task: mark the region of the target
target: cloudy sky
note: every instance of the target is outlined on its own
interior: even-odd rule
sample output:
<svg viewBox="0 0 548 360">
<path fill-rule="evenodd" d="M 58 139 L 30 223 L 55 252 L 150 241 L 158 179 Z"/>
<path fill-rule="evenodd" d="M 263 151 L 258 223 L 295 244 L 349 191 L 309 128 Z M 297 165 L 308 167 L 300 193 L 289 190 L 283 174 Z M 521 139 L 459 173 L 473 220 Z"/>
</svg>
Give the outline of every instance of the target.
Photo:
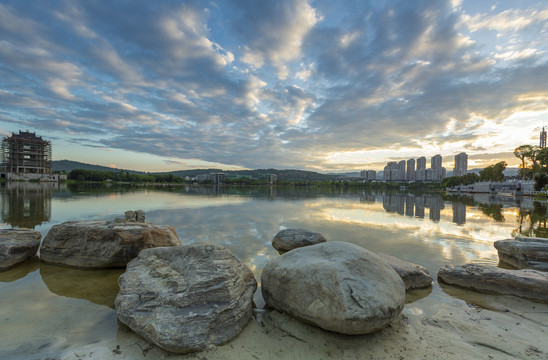
<svg viewBox="0 0 548 360">
<path fill-rule="evenodd" d="M 511 153 L 520 144 L 538 144 L 539 127 L 548 122 L 548 2 L 541 0 L 513 0 L 491 1 L 463 0 L 309 1 L 305 0 L 117 1 L 66 1 L 0 0 L 0 135 L 27 129 L 52 141 L 54 160 L 66 159 L 146 171 L 164 171 L 198 167 L 243 168 L 296 168 L 323 172 L 380 169 L 389 161 L 442 154 L 445 166 L 451 171 L 455 153 L 468 152 L 470 167 L 482 167 L 503 159 L 516 166 L 519 161 Z"/>
</svg>

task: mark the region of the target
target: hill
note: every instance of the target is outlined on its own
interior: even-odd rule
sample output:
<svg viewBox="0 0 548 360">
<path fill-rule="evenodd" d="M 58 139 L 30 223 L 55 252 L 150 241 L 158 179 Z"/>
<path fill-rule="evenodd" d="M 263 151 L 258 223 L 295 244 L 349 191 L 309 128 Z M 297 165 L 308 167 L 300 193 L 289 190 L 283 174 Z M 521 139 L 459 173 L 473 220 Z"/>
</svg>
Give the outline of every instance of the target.
<svg viewBox="0 0 548 360">
<path fill-rule="evenodd" d="M 52 170 L 55 171 L 66 172 L 68 173 L 73 170 L 79 169 L 83 170 L 106 171 L 115 171 L 113 172 L 122 171 L 127 171 L 131 173 L 144 173 L 140 172 L 131 170 L 118 169 L 99 165 L 94 165 L 75 161 L 67 160 L 57 160 L 52 162 Z"/>
<path fill-rule="evenodd" d="M 244 170 L 232 170 L 210 169 L 192 169 L 190 170 L 182 170 L 170 172 L 154 173 L 155 174 L 168 174 L 170 173 L 176 176 L 185 177 L 187 176 L 192 177 L 202 174 L 217 172 L 222 172 L 228 175 L 232 174 L 235 175 L 250 175 L 255 178 L 259 178 L 261 174 L 274 174 L 278 177 L 278 181 L 328 181 L 333 179 L 337 176 L 318 173 L 316 172 L 299 170 L 289 169 L 282 170 L 276 169 L 266 169 Z"/>
<path fill-rule="evenodd" d="M 273 169 L 239 170 L 235 171 L 216 169 L 191 169 L 189 170 L 182 170 L 167 172 L 153 172 L 149 174 L 158 175 L 166 175 L 170 174 L 181 177 L 194 177 L 201 174 L 206 174 L 216 172 L 222 172 L 226 174 L 251 175 L 258 178 L 260 174 L 273 174 L 277 175 L 279 181 L 326 181 L 334 179 L 336 176 L 307 171 L 287 169 L 283 170 Z M 77 169 L 99 171 L 128 171 L 129 173 L 146 174 L 148 173 L 131 170 L 111 168 L 99 165 L 95 165 L 69 160 L 59 160 L 57 161 L 52 161 L 52 165 L 53 171 L 60 171 L 69 172 Z"/>
</svg>

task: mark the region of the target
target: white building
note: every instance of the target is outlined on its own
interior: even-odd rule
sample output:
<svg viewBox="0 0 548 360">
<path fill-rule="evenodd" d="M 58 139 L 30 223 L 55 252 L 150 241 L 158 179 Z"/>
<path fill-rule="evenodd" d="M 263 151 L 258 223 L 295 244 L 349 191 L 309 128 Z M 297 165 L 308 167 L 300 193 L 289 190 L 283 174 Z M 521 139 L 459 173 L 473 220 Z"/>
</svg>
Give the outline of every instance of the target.
<svg viewBox="0 0 548 360">
<path fill-rule="evenodd" d="M 467 162 L 468 158 L 467 154 L 463 152 L 457 155 L 455 155 L 455 161 L 453 173 L 453 176 L 463 176 L 467 174 Z"/>
</svg>

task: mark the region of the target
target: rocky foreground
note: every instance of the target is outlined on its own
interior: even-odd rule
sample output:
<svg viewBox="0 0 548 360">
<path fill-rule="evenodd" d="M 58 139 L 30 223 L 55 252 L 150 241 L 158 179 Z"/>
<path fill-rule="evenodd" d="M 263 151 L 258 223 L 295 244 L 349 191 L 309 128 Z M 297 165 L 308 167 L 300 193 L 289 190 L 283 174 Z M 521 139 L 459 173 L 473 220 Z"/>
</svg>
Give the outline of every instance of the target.
<svg viewBox="0 0 548 360">
<path fill-rule="evenodd" d="M 511 270 L 498 268 L 493 266 L 471 264 L 460 266 L 446 266 L 439 271 L 438 278 L 441 282 L 466 288 L 472 289 L 476 291 L 487 292 L 520 297 L 531 299 L 548 303 L 548 273 L 529 269 L 519 270 Z"/>
<path fill-rule="evenodd" d="M 513 360 L 517 359 L 544 360 L 548 357 L 548 304 L 540 304 L 508 296 L 487 295 L 468 292 L 451 293 L 454 300 L 442 303 L 425 299 L 428 303 L 420 305 L 407 304 L 399 317 L 383 330 L 372 334 L 348 336 L 330 332 L 302 322 L 286 314 L 274 310 L 267 313 L 257 313 L 239 335 L 226 344 L 208 348 L 200 352 L 183 355 L 170 354 L 158 347 L 154 346 L 125 327 L 120 328 L 115 339 L 83 347 L 66 349 L 59 355 L 62 360 L 93 360 L 97 359 L 112 360 L 128 359 L 137 360 L 160 359 L 185 360 L 250 360 L 301 359 L 305 360 L 328 359 L 375 359 L 384 360 L 403 359 L 450 360 Z"/>
<path fill-rule="evenodd" d="M 494 245 L 498 252 L 499 259 L 503 262 L 519 269 L 531 269 L 543 271 L 548 271 L 548 239 L 544 238 L 521 237 L 517 237 L 514 239 L 500 240 L 495 242 Z"/>
<path fill-rule="evenodd" d="M 0 271 L 4 271 L 25 261 L 26 261 L 35 256 L 40 245 L 41 236 L 40 232 L 28 229 L 0 229 Z"/>
<path fill-rule="evenodd" d="M 371 252 L 353 244 L 341 242 L 328 242 L 292 250 L 269 262 L 262 271 L 261 284 L 262 294 L 268 306 L 289 314 L 303 321 L 320 327 L 327 330 L 349 335 L 362 334 L 378 331 L 396 318 L 402 311 L 405 300 L 405 286 L 401 278 L 383 259 Z"/>
<path fill-rule="evenodd" d="M 44 239 L 40 248 L 40 260 L 52 264 L 80 268 L 99 268 L 124 267 L 139 254 L 140 250 L 156 247 L 181 245 L 174 227 L 154 224 L 145 221 L 143 212 L 127 211 L 125 218 L 109 221 L 105 220 L 71 221 L 53 226 Z"/>
<path fill-rule="evenodd" d="M 224 247 L 211 245 L 187 245 L 189 246 L 163 247 L 141 251 L 138 257 L 129 263 L 125 273 L 119 279 L 120 291 L 115 301 L 115 305 L 119 320 L 146 339 L 168 351 L 176 353 L 186 353 L 201 350 L 209 346 L 222 344 L 239 334 L 252 317 L 252 303 L 257 284 L 250 269 Z"/>
<path fill-rule="evenodd" d="M 129 328 L 120 327 L 116 341 L 91 345 L 62 354 L 61 359 L 96 359 L 145 358 L 150 351 L 154 358 L 177 357 L 168 353 L 184 354 L 197 351 L 208 359 L 272 358 L 289 357 L 313 359 L 327 355 L 338 358 L 375 358 L 478 359 L 547 358 L 548 305 L 515 299 L 520 297 L 548 303 L 548 273 L 530 269 L 510 270 L 472 264 L 443 267 L 437 275 L 446 292 L 469 303 L 465 305 L 457 300 L 450 304 L 437 305 L 426 313 L 404 308 L 406 292 L 430 287 L 432 280 L 425 268 L 387 255 L 376 255 L 358 246 L 342 242 L 327 242 L 321 234 L 299 229 L 289 229 L 276 235 L 273 244 L 283 238 L 282 255 L 270 261 L 262 271 L 262 292 L 268 308 L 252 310 L 252 301 L 257 285 L 252 272 L 225 247 L 210 245 L 181 245 L 173 228 L 144 222 L 144 212 L 128 211 L 123 219 L 69 222 L 54 226 L 44 240 L 41 250 L 41 261 L 76 267 L 91 268 L 127 266 L 126 272 L 119 278 L 120 290 L 115 301 L 118 319 Z M 508 240 L 498 247 L 499 253 L 524 267 L 543 267 L 547 264 L 543 253 L 547 240 L 526 238 Z M 12 230 L 0 244 L 0 253 L 20 262 L 36 253 L 36 244 L 26 244 L 27 237 L 39 243 L 40 238 L 26 232 L 18 244 L 29 249 L 23 257 L 13 255 L 24 251 L 8 251 L 10 237 L 23 234 Z M 472 295 L 461 288 L 505 295 Z M 509 329 L 519 331 L 508 336 Z"/>
</svg>

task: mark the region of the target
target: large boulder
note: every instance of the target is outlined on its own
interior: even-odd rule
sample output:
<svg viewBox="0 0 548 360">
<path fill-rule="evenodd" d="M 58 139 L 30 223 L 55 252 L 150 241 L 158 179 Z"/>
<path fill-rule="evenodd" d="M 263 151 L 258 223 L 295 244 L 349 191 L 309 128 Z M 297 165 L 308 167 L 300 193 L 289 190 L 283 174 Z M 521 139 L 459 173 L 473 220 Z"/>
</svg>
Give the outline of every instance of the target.
<svg viewBox="0 0 548 360">
<path fill-rule="evenodd" d="M 512 270 L 504 269 L 492 266 L 472 264 L 468 264 L 461 266 L 446 266 L 440 269 L 438 273 L 438 280 L 445 283 L 471 289 L 480 292 L 487 292 L 514 296 L 548 302 L 548 273 L 529 269 L 521 270 Z"/>
<path fill-rule="evenodd" d="M 125 272 L 119 279 L 120 291 L 115 301 L 115 305 L 119 320 L 149 341 L 168 351 L 178 353 L 186 353 L 200 350 L 212 345 L 222 344 L 240 333 L 244 326 L 252 317 L 252 302 L 257 283 L 250 269 L 245 265 L 226 248 L 213 245 L 190 245 L 177 247 L 149 249 L 141 252 L 138 257 L 129 263 Z"/>
<path fill-rule="evenodd" d="M 370 251 L 353 244 L 342 242 L 328 242 L 292 250 L 270 261 L 265 267 L 262 273 L 261 284 L 262 293 L 267 305 L 280 311 L 285 312 L 303 321 L 331 331 L 346 334 L 364 334 L 380 330 L 398 316 L 403 308 L 405 300 L 405 285 L 400 277 L 387 262 Z"/>
<path fill-rule="evenodd" d="M 515 239 L 501 240 L 495 242 L 494 245 L 498 251 L 499 259 L 503 262 L 511 265 L 519 269 L 528 268 L 543 271 L 548 271 L 548 239 L 544 238 L 520 237 L 516 237 Z"/>
<path fill-rule="evenodd" d="M 0 272 L 8 269 L 35 256 L 40 245 L 41 233 L 37 231 L 21 228 L 23 229 L 0 229 Z"/>
<path fill-rule="evenodd" d="M 149 248 L 165 246 L 179 246 L 180 242 L 173 227 L 142 222 L 130 221 L 117 221 L 111 222 L 104 220 L 92 220 L 88 221 L 71 221 L 53 226 L 44 239 L 40 249 L 40 259 L 45 262 L 60 265 L 82 268 L 94 268 L 125 267 L 129 261 L 136 257 L 141 250 Z"/>
<path fill-rule="evenodd" d="M 423 266 L 406 261 L 386 254 L 377 254 L 383 259 L 395 270 L 402 279 L 406 287 L 406 291 L 412 291 L 410 290 L 425 288 L 430 286 L 433 280 L 427 269 Z"/>
<path fill-rule="evenodd" d="M 272 244 L 275 249 L 281 252 L 284 252 L 292 250 L 296 248 L 313 245 L 316 244 L 326 242 L 326 240 L 322 234 L 302 229 L 286 229 L 278 232 L 272 240 Z"/>
</svg>

